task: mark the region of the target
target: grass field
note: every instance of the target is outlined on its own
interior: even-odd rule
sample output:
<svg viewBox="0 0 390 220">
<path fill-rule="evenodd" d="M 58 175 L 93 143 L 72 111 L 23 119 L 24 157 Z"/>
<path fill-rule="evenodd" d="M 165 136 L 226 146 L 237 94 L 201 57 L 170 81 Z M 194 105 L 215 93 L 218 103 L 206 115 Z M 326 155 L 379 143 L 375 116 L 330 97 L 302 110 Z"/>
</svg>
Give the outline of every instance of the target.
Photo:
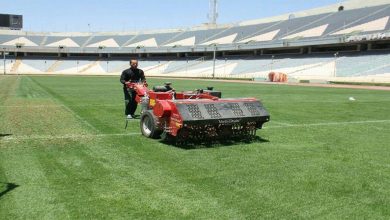
<svg viewBox="0 0 390 220">
<path fill-rule="evenodd" d="M 123 100 L 119 77 L 82 77 L 0 76 L 0 219 L 132 219 L 136 218 L 165 219 L 199 218 L 204 219 L 256 219 L 260 218 L 291 219 L 390 219 L 390 91 L 378 91 L 219 82 L 172 80 L 174 87 L 178 90 L 201 88 L 211 85 L 223 92 L 223 97 L 256 97 L 261 99 L 271 115 L 271 121 L 258 134 L 264 141 L 259 141 L 188 150 L 141 137 L 137 120 L 131 121 L 128 129 L 124 131 Z M 164 80 L 149 79 L 149 85 L 161 84 Z M 357 101 L 348 101 L 352 95 Z"/>
</svg>

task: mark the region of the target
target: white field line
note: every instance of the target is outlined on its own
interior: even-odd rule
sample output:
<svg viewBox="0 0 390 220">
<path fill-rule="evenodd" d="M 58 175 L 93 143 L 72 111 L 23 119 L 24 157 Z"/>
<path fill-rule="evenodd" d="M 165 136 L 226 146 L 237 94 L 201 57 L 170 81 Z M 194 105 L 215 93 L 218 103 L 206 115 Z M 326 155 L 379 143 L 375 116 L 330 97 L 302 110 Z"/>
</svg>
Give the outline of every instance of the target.
<svg viewBox="0 0 390 220">
<path fill-rule="evenodd" d="M 272 123 L 277 124 L 281 126 L 292 126 L 294 125 L 290 123 L 282 122 L 272 121 Z"/>
<path fill-rule="evenodd" d="M 340 122 L 327 122 L 321 123 L 303 124 L 285 124 L 278 126 L 264 126 L 265 129 L 279 128 L 298 127 L 306 127 L 325 126 L 346 125 L 359 124 L 366 124 L 385 123 L 390 123 L 390 120 L 369 120 L 365 121 L 358 121 Z M 276 123 L 279 124 L 283 124 L 281 123 Z"/>
<path fill-rule="evenodd" d="M 0 105 L 0 108 L 49 108 L 64 107 L 65 105 L 61 104 L 55 105 L 56 104 L 44 105 L 30 105 L 26 104 L 28 105 Z M 123 104 L 95 104 L 97 105 L 90 104 L 87 104 L 83 105 L 68 105 L 65 106 L 71 107 L 117 107 L 125 105 Z"/>
<path fill-rule="evenodd" d="M 131 133 L 127 133 L 107 134 L 75 134 L 55 135 L 30 135 L 10 136 L 6 136 L 1 139 L 0 137 L 0 141 L 12 141 L 31 140 L 45 140 L 66 139 L 79 139 L 90 138 L 111 137 L 117 137 L 124 136 L 122 137 L 131 136 L 135 136 L 140 135 L 142 134 L 138 132 L 135 132 Z"/>
<path fill-rule="evenodd" d="M 90 104 L 70 105 L 59 104 L 39 105 L 31 105 L 28 104 L 24 105 L 0 105 L 0 108 L 48 108 L 65 107 L 63 106 L 72 107 L 121 107 L 125 104 Z M 334 101 L 321 101 L 321 103 L 338 103 L 342 104 L 346 103 L 350 103 L 352 102 L 347 99 L 350 98 L 346 96 L 346 97 L 347 98 Z M 355 102 L 364 103 L 369 103 L 386 102 L 390 102 L 390 100 L 386 100 L 368 101 L 363 101 L 360 100 Z M 301 101 L 298 103 L 318 103 L 318 101 Z M 279 103 L 286 103 L 284 102 L 273 102 L 274 104 Z M 281 123 L 283 122 L 278 122 Z"/>
<path fill-rule="evenodd" d="M 138 132 L 134 132 L 132 133 L 128 133 L 106 134 L 84 134 L 76 135 L 78 134 L 58 135 L 39 135 L 13 136 L 9 136 L 3 137 L 0 141 L 9 141 L 30 140 L 42 140 L 65 139 L 70 139 L 68 138 L 75 139 L 92 138 L 107 137 L 111 137 L 118 136 L 116 137 L 137 136 L 142 134 Z M 286 124 L 279 126 L 272 126 L 268 127 L 266 125 L 263 129 L 283 128 L 294 127 L 306 127 L 325 126 L 346 125 L 361 124 L 365 124 L 386 123 L 390 123 L 390 120 L 372 120 L 368 121 L 361 121 L 339 122 L 318 123 L 308 124 L 294 124 L 278 123 L 281 124 Z"/>
</svg>

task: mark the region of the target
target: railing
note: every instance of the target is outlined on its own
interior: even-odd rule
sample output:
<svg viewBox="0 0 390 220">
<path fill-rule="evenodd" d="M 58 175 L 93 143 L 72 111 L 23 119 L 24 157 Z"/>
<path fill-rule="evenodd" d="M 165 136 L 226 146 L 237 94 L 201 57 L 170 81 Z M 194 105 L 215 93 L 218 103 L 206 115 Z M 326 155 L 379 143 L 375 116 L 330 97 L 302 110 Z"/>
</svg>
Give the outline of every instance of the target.
<svg viewBox="0 0 390 220">
<path fill-rule="evenodd" d="M 78 54 L 80 53 L 103 54 L 109 53 L 116 54 L 135 54 L 158 53 L 170 53 L 213 52 L 215 47 L 212 45 L 198 45 L 194 46 L 167 47 L 135 48 L 128 48 L 124 47 L 114 48 L 89 48 L 85 47 L 75 48 L 53 48 L 42 46 L 31 47 L 23 46 L 19 48 L 15 46 L 2 46 L 2 50 L 9 52 L 19 52 L 42 53 L 63 53 L 61 54 L 72 53 Z M 278 40 L 267 42 L 234 43 L 231 44 L 217 45 L 216 50 L 219 51 L 234 51 L 247 50 L 276 48 L 305 46 L 312 45 L 318 45 L 337 44 L 345 42 L 345 37 L 336 36 L 336 37 L 309 39 L 285 40 Z"/>
</svg>

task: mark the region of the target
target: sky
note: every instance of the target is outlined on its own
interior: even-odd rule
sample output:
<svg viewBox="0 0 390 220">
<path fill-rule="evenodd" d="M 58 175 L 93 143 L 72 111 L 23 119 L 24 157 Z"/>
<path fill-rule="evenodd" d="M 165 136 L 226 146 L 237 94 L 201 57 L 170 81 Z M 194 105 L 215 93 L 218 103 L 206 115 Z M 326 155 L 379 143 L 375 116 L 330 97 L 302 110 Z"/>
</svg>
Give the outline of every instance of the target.
<svg viewBox="0 0 390 220">
<path fill-rule="evenodd" d="M 24 30 L 29 31 L 59 32 L 118 31 L 138 31 L 156 29 L 179 28 L 193 27 L 208 22 L 209 0 L 110 0 L 106 1 L 100 0 L 1 0 L 0 14 L 18 14 L 23 15 Z M 218 8 L 219 16 L 217 23 L 221 24 L 236 23 L 242 21 L 274 16 L 318 7 L 343 2 L 339 0 L 243 0 L 239 1 L 235 0 L 219 0 Z"/>
</svg>

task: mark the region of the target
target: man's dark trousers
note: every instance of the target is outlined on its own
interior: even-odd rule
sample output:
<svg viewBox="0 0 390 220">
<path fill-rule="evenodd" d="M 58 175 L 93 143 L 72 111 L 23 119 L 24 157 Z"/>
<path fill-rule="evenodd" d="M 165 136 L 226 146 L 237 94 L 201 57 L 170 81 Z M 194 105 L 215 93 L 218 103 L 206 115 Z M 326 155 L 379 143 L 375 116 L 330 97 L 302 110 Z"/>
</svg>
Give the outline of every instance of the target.
<svg viewBox="0 0 390 220">
<path fill-rule="evenodd" d="M 137 103 L 135 99 L 136 98 L 136 94 L 135 90 L 131 89 L 123 88 L 125 100 L 125 115 L 134 115 L 135 112 L 137 108 Z"/>
</svg>

